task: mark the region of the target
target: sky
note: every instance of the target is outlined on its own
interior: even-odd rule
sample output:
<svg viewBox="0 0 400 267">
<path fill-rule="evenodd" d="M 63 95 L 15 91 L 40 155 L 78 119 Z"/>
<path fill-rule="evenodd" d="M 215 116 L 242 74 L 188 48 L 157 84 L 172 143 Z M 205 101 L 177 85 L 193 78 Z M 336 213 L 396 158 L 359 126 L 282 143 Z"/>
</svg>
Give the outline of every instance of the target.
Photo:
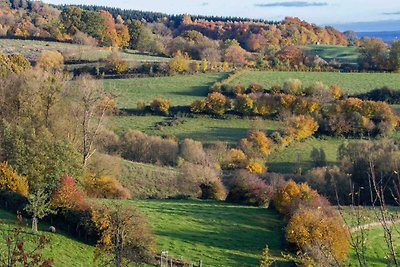
<svg viewBox="0 0 400 267">
<path fill-rule="evenodd" d="M 112 6 L 128 9 L 163 12 L 169 14 L 193 14 L 223 16 L 232 16 L 271 20 L 280 20 L 287 16 L 295 16 L 305 20 L 320 25 L 341 25 L 346 28 L 347 23 L 378 21 L 384 21 L 389 25 L 393 26 L 395 22 L 399 25 L 397 30 L 400 30 L 400 0 L 306 0 L 302 1 L 282 0 L 146 0 L 116 0 L 112 1 L 108 0 L 45 0 L 45 2 L 56 4 L 88 4 Z"/>
</svg>

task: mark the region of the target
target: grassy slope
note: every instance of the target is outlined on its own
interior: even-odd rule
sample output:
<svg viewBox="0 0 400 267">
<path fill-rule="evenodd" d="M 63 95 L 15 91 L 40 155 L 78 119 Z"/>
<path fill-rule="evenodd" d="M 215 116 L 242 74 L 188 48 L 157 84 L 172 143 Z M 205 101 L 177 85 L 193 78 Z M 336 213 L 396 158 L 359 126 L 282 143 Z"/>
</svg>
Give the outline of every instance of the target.
<svg viewBox="0 0 400 267">
<path fill-rule="evenodd" d="M 266 120 L 258 121 L 250 119 L 233 118 L 223 119 L 215 119 L 208 117 L 184 118 L 185 122 L 179 125 L 159 128 L 154 127 L 155 123 L 165 120 L 165 117 L 155 116 L 127 116 L 123 117 L 117 117 L 114 119 L 115 129 L 120 135 L 130 128 L 143 131 L 149 134 L 156 135 L 174 135 L 180 139 L 187 138 L 191 138 L 208 144 L 218 141 L 226 142 L 229 144 L 236 144 L 238 140 L 246 136 L 250 128 L 261 123 L 263 129 L 270 133 L 281 127 L 281 122 Z"/>
<path fill-rule="evenodd" d="M 86 266 L 92 266 L 93 259 L 94 253 L 94 247 L 80 242 L 73 239 L 64 235 L 59 233 L 55 234 L 45 233 L 51 237 L 51 242 L 44 251 L 44 256 L 52 258 L 56 267 L 71 266 L 71 267 Z M 0 225 L 0 229 L 8 229 L 7 226 L 12 225 L 16 217 L 13 214 L 0 210 L 0 220 L 4 221 L 8 225 Z M 47 230 L 49 226 L 39 223 L 40 229 Z M 26 228 L 27 233 L 30 233 L 29 228 Z M 3 238 L 1 235 L 1 241 Z"/>
<path fill-rule="evenodd" d="M 93 61 L 97 61 L 105 58 L 112 53 L 111 51 L 98 47 L 94 47 L 82 45 L 58 42 L 28 40 L 6 39 L 0 39 L 0 50 L 9 53 L 21 53 L 31 58 L 37 56 L 43 50 L 57 50 L 62 52 L 67 50 L 74 53 L 78 58 L 77 59 Z M 131 50 L 127 50 L 126 52 L 122 53 L 122 57 L 127 60 L 132 61 L 168 61 L 170 58 L 152 56 L 150 55 L 141 54 Z"/>
<path fill-rule="evenodd" d="M 247 72 L 233 80 L 230 84 L 234 85 L 240 82 L 244 85 L 248 85 L 252 82 L 256 82 L 268 87 L 274 85 L 282 85 L 287 79 L 296 78 L 301 80 L 305 86 L 308 86 L 315 82 L 319 81 L 329 85 L 338 84 L 343 88 L 346 93 L 351 94 L 369 91 L 376 88 L 380 88 L 384 86 L 393 87 L 391 88 L 399 89 L 400 79 L 400 74 L 394 73 L 347 73 L 325 72 L 285 72 L 263 71 L 250 71 L 252 72 Z"/>
<path fill-rule="evenodd" d="M 359 52 L 357 51 L 358 47 L 351 47 L 336 45 L 309 45 L 302 48 L 313 53 L 319 56 L 328 62 L 334 59 L 340 63 L 350 64 L 355 63 L 357 63 L 358 55 L 359 57 Z"/>
<path fill-rule="evenodd" d="M 209 73 L 211 74 L 184 75 L 165 77 L 154 77 L 127 79 L 105 80 L 104 83 L 105 87 L 117 95 L 117 99 L 118 107 L 123 108 L 136 108 L 137 101 L 144 101 L 148 104 L 157 97 L 161 97 L 169 100 L 172 106 L 183 105 L 190 105 L 195 100 L 202 100 L 208 93 L 209 87 L 217 80 L 222 79 L 227 74 L 223 73 Z"/>
<path fill-rule="evenodd" d="M 314 147 L 318 149 L 323 148 L 326 154 L 327 162 L 330 164 L 335 164 L 337 161 L 337 151 L 339 146 L 343 143 L 344 139 L 338 138 L 328 138 L 324 139 L 314 138 L 310 138 L 310 139 L 300 142 L 295 143 L 284 149 L 273 153 L 270 155 L 267 161 L 268 170 L 272 172 L 287 173 L 293 173 L 298 166 L 300 166 L 304 172 L 312 168 L 312 163 L 310 157 L 311 152 Z"/>
<path fill-rule="evenodd" d="M 273 254 L 279 258 L 283 245 L 282 221 L 273 210 L 233 205 L 217 202 L 193 200 L 147 200 L 145 201 L 125 201 L 127 203 L 138 207 L 149 216 L 156 238 L 158 251 L 165 250 L 176 257 L 180 256 L 195 262 L 200 259 L 203 261 L 204 266 L 239 266 L 243 267 L 250 266 L 257 266 L 261 251 L 267 243 Z"/>
</svg>

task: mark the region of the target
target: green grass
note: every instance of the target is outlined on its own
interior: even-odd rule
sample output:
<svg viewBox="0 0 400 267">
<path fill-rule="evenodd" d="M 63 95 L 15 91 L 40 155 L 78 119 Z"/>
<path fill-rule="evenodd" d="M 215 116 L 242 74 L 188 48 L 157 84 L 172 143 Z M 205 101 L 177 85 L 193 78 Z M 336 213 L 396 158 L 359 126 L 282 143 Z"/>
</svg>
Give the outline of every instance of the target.
<svg viewBox="0 0 400 267">
<path fill-rule="evenodd" d="M 305 87 L 319 81 L 325 83 L 326 85 L 339 84 L 347 94 L 353 94 L 370 91 L 370 90 L 387 86 L 396 89 L 400 89 L 400 74 L 396 73 L 350 73 L 328 72 L 295 72 L 261 71 L 249 71 L 233 80 L 230 84 L 233 85 L 240 83 L 247 86 L 252 82 L 256 82 L 261 84 L 266 87 L 269 87 L 273 85 L 282 85 L 287 80 L 293 78 L 300 79 Z"/>
<path fill-rule="evenodd" d="M 164 250 L 168 251 L 170 256 L 181 257 L 196 262 L 201 259 L 204 266 L 216 266 L 220 267 L 227 266 L 239 266 L 243 267 L 257 266 L 262 249 L 268 244 L 272 254 L 280 260 L 280 253 L 283 248 L 284 238 L 282 231 L 283 224 L 278 214 L 274 211 L 267 209 L 234 205 L 218 202 L 194 200 L 147 200 L 145 201 L 125 201 L 125 203 L 139 207 L 144 213 L 148 215 L 156 237 L 157 249 L 159 253 Z"/>
<path fill-rule="evenodd" d="M 184 118 L 185 122 L 182 124 L 174 126 L 168 126 L 160 128 L 154 127 L 155 122 L 160 122 L 166 119 L 166 117 L 154 116 L 120 116 L 114 118 L 115 129 L 117 133 L 122 134 L 131 128 L 132 129 L 139 130 L 152 135 L 174 135 L 180 139 L 189 138 L 208 144 L 218 141 L 225 142 L 229 144 L 235 144 L 242 138 L 246 136 L 250 128 L 254 126 L 260 127 L 270 133 L 280 128 L 282 124 L 281 122 L 269 120 L 256 120 L 244 118 L 238 118 L 216 119 L 205 116 L 201 116 L 192 118 Z"/>
<path fill-rule="evenodd" d="M 227 74 L 223 73 L 208 73 L 210 74 L 186 75 L 182 75 L 167 77 L 153 77 L 126 79 L 120 79 L 104 80 L 104 84 L 106 89 L 117 95 L 117 105 L 121 108 L 136 108 L 137 101 L 144 101 L 148 104 L 157 97 L 161 97 L 169 100 L 172 106 L 183 105 L 190 105 L 193 101 L 203 99 L 208 93 L 209 88 L 215 81 L 223 78 Z"/>
<path fill-rule="evenodd" d="M 93 262 L 94 252 L 94 247 L 75 240 L 61 233 L 53 234 L 46 232 L 45 234 L 51 237 L 51 242 L 48 244 L 43 252 L 44 256 L 52 258 L 54 261 L 54 266 L 58 267 L 69 266 L 81 266 L 83 267 L 88 266 L 92 266 Z M 8 230 L 8 226 L 12 226 L 15 220 L 16 216 L 8 212 L 0 210 L 0 219 L 6 224 L 0 225 L 0 229 Z M 40 229 L 44 231 L 48 230 L 48 225 L 39 222 Z M 24 228 L 26 231 L 26 235 L 32 235 L 28 226 Z M 0 236 L 0 239 L 3 243 L 3 236 Z M 29 241 L 26 247 L 30 246 Z"/>
<path fill-rule="evenodd" d="M 310 153 L 314 147 L 318 149 L 323 148 L 326 154 L 327 162 L 330 164 L 337 164 L 337 153 L 338 147 L 342 144 L 345 139 L 337 138 L 331 138 L 321 139 L 313 137 L 302 142 L 297 142 L 284 149 L 276 151 L 269 156 L 267 160 L 267 164 L 269 172 L 288 173 L 292 173 L 298 168 L 296 167 L 301 167 L 303 172 L 308 170 L 312 168 L 312 162 L 310 158 Z"/>
<path fill-rule="evenodd" d="M 107 58 L 112 52 L 104 48 L 98 47 L 90 47 L 92 46 L 74 44 L 59 42 L 29 40 L 7 39 L 0 39 L 0 51 L 8 53 L 21 53 L 34 60 L 43 50 L 57 50 L 63 52 L 68 51 L 68 54 L 74 55 L 74 58 L 78 60 L 96 61 Z M 150 55 L 139 53 L 137 51 L 127 50 L 120 55 L 126 60 L 136 62 L 157 62 L 161 61 L 164 62 L 169 61 L 169 58 Z"/>
<path fill-rule="evenodd" d="M 386 244 L 384 240 L 384 230 L 380 227 L 370 229 L 366 231 L 367 235 L 366 245 L 367 249 L 366 254 L 366 258 L 369 266 L 388 266 L 385 260 L 387 253 L 387 249 Z M 398 256 L 400 252 L 400 238 L 399 234 L 395 230 L 394 235 L 394 243 Z M 350 254 L 351 257 L 349 266 L 359 266 L 357 258 L 353 249 Z M 400 223 L 395 226 L 398 232 L 400 228 Z"/>
<path fill-rule="evenodd" d="M 306 50 L 307 51 L 309 51 L 319 56 L 328 62 L 332 60 L 335 60 L 340 63 L 351 64 L 356 64 L 359 56 L 358 48 L 356 47 L 352 47 L 336 45 L 309 45 L 302 48 Z"/>
</svg>

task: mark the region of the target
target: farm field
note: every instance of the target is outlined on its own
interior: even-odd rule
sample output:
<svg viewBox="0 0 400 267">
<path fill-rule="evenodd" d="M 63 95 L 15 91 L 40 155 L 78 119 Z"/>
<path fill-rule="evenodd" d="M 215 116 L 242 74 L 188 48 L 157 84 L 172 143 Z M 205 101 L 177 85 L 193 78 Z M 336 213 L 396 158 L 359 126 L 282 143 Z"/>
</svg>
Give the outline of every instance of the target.
<svg viewBox="0 0 400 267">
<path fill-rule="evenodd" d="M 193 101 L 203 99 L 208 93 L 209 87 L 216 81 L 222 79 L 226 76 L 226 73 L 207 73 L 209 74 L 184 75 L 165 77 L 153 77 L 126 79 L 122 79 L 104 80 L 104 85 L 106 89 L 117 96 L 117 104 L 119 108 L 136 108 L 137 101 L 144 101 L 148 104 L 157 97 L 168 99 L 171 103 L 172 106 L 183 105 L 190 105 Z"/>
<path fill-rule="evenodd" d="M 317 148 L 318 149 L 323 148 L 326 154 L 326 158 L 329 166 L 337 162 L 337 153 L 339 146 L 346 140 L 341 138 L 334 138 L 328 137 L 325 139 L 321 139 L 313 137 L 302 142 L 297 142 L 281 150 L 276 151 L 269 156 L 267 160 L 268 171 L 272 172 L 285 173 L 294 173 L 297 168 L 301 168 L 302 172 L 304 172 L 313 168 L 311 159 L 310 158 L 310 154 L 313 148 Z"/>
<path fill-rule="evenodd" d="M 93 266 L 94 247 L 83 243 L 66 236 L 61 233 L 53 234 L 46 232 L 45 234 L 51 236 L 51 242 L 47 246 L 43 252 L 44 256 L 47 257 L 53 258 L 55 267 L 72 266 L 70 267 Z M 16 216 L 6 211 L 0 210 L 0 220 L 4 222 L 4 225 L 0 225 L 0 229 L 9 229 L 6 227 L 12 226 Z M 40 229 L 45 230 L 49 229 L 47 225 L 39 222 Z M 27 233 L 31 234 L 29 229 L 30 228 L 26 227 Z M 29 222 L 27 220 L 27 225 Z"/>
<path fill-rule="evenodd" d="M 69 43 L 46 41 L 29 40 L 9 39 L 0 39 L 0 51 L 7 53 L 21 53 L 33 61 L 43 50 L 56 50 L 62 52 L 67 52 L 76 60 L 93 61 L 98 61 L 104 59 L 112 53 L 111 51 L 104 48 Z M 169 58 L 143 54 L 133 50 L 126 50 L 121 54 L 123 59 L 136 62 L 150 62 L 169 61 Z"/>
<path fill-rule="evenodd" d="M 157 248 L 159 252 L 165 250 L 175 257 L 182 257 L 197 263 L 201 259 L 204 266 L 213 267 L 224 267 L 239 266 L 243 267 L 257 266 L 261 252 L 265 245 L 269 246 L 271 254 L 281 261 L 284 238 L 282 231 L 283 223 L 278 214 L 274 210 L 234 205 L 219 202 L 195 200 L 146 200 L 144 201 L 124 201 L 125 204 L 133 205 L 140 208 L 144 213 L 148 215 L 156 236 Z"/>
<path fill-rule="evenodd" d="M 238 118 L 216 119 L 205 116 L 192 117 L 183 118 L 184 122 L 181 124 L 173 126 L 155 127 L 155 124 L 166 120 L 166 117 L 156 116 L 118 116 L 120 117 L 115 117 L 113 121 L 116 132 L 121 135 L 129 129 L 133 129 L 142 131 L 148 134 L 157 135 L 173 135 L 180 139 L 189 138 L 208 144 L 218 141 L 225 142 L 229 144 L 236 144 L 239 140 L 247 135 L 249 129 L 256 126 L 270 133 L 280 128 L 282 124 L 281 122 L 269 120 L 257 120 L 245 118 Z"/>
<path fill-rule="evenodd" d="M 345 64 L 356 64 L 359 54 L 358 47 L 350 47 L 346 46 L 334 45 L 308 45 L 303 47 L 303 49 L 319 56 L 328 62 L 332 60 L 335 60 L 340 63 Z"/>
<path fill-rule="evenodd" d="M 396 89 L 400 89 L 400 74 L 396 73 L 350 73 L 328 72 L 289 72 L 267 71 L 249 71 L 244 73 L 229 83 L 233 85 L 240 83 L 246 86 L 253 82 L 259 83 L 266 87 L 269 87 L 273 85 L 282 85 L 286 80 L 294 78 L 302 81 L 304 86 L 308 86 L 316 82 L 322 82 L 327 85 L 337 84 L 340 85 L 347 94 L 353 94 L 365 92 L 378 88 L 381 88 L 385 86 Z"/>
</svg>

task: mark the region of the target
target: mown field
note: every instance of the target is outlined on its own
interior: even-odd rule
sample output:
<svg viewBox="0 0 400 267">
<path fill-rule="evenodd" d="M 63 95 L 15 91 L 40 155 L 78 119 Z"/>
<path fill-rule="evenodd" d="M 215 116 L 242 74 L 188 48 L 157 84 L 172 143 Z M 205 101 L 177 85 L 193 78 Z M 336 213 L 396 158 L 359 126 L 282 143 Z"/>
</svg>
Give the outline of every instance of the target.
<svg viewBox="0 0 400 267">
<path fill-rule="evenodd" d="M 67 54 L 76 60 L 91 61 L 98 61 L 104 59 L 112 53 L 109 49 L 76 44 L 58 42 L 14 39 L 0 39 L 0 51 L 7 53 L 21 53 L 30 59 L 34 59 L 44 50 L 56 50 Z M 148 55 L 139 53 L 133 50 L 126 50 L 121 54 L 123 59 L 135 62 L 141 62 L 168 61 L 170 58 Z"/>
<path fill-rule="evenodd" d="M 148 215 L 156 237 L 158 251 L 168 251 L 172 255 L 196 262 L 202 260 L 203 266 L 214 267 L 226 267 L 239 266 L 243 267 L 258 266 L 259 258 L 264 247 L 268 245 L 272 253 L 278 260 L 282 260 L 280 254 L 284 247 L 284 237 L 282 231 L 283 224 L 279 216 L 275 211 L 268 209 L 234 205 L 211 201 L 189 200 L 148 200 L 144 201 L 124 201 L 124 203 L 138 207 Z"/>
<path fill-rule="evenodd" d="M 256 120 L 248 118 L 239 118 L 217 119 L 205 116 L 183 118 L 183 123 L 178 125 L 172 126 L 155 127 L 156 123 L 167 120 L 167 117 L 157 116 L 120 116 L 114 118 L 113 123 L 117 133 L 122 134 L 129 129 L 139 130 L 152 135 L 173 135 L 180 139 L 189 138 L 202 142 L 206 144 L 214 143 L 218 141 L 224 142 L 231 145 L 236 143 L 242 138 L 246 136 L 249 130 L 253 127 L 258 127 L 270 133 L 280 128 L 283 122 L 268 120 Z"/>
<path fill-rule="evenodd" d="M 357 60 L 359 56 L 358 47 L 352 47 L 336 45 L 309 45 L 303 47 L 303 49 L 319 56 L 328 62 L 335 59 L 338 63 L 345 64 L 357 64 Z"/>
<path fill-rule="evenodd" d="M 67 266 L 76 267 L 91 266 L 93 265 L 94 251 L 94 247 L 73 239 L 71 237 L 64 235 L 59 230 L 57 234 L 52 234 L 46 231 L 49 226 L 43 223 L 39 223 L 39 229 L 45 232 L 46 235 L 50 236 L 51 242 L 47 246 L 44 251 L 44 256 L 52 258 L 54 261 L 54 267 L 62 267 Z M 13 214 L 0 210 L 0 220 L 4 222 L 4 224 L 0 225 L 0 229 L 5 230 L 9 230 L 14 224 L 16 216 Z M 26 235 L 31 236 L 30 228 L 28 227 L 29 221 L 26 221 L 27 225 L 26 230 Z M 28 241 L 27 247 L 29 248 L 30 244 Z M 5 237 L 0 236 L 1 240 Z M 4 242 L 1 242 L 1 243 L 3 247 Z"/>
<path fill-rule="evenodd" d="M 208 74 L 184 75 L 164 77 L 153 77 L 126 79 L 116 79 L 104 80 L 104 85 L 107 90 L 113 92 L 117 97 L 117 103 L 119 108 L 136 108 L 137 101 L 145 101 L 148 105 L 153 100 L 158 97 L 164 98 L 170 101 L 172 106 L 185 105 L 190 105 L 193 101 L 202 99 L 208 94 L 209 88 L 215 81 L 223 79 L 228 74 L 224 73 L 206 73 Z"/>
<path fill-rule="evenodd" d="M 327 85 L 337 84 L 341 86 L 346 93 L 351 94 L 366 92 L 377 88 L 381 88 L 385 86 L 396 89 L 400 89 L 400 74 L 396 73 L 350 73 L 328 72 L 288 72 L 266 71 L 249 71 L 244 73 L 232 81 L 230 84 L 233 85 L 240 83 L 246 86 L 253 82 L 259 83 L 266 87 L 269 87 L 273 85 L 282 85 L 286 80 L 294 78 L 302 81 L 304 86 L 308 86 L 316 82 L 322 82 Z"/>
</svg>

